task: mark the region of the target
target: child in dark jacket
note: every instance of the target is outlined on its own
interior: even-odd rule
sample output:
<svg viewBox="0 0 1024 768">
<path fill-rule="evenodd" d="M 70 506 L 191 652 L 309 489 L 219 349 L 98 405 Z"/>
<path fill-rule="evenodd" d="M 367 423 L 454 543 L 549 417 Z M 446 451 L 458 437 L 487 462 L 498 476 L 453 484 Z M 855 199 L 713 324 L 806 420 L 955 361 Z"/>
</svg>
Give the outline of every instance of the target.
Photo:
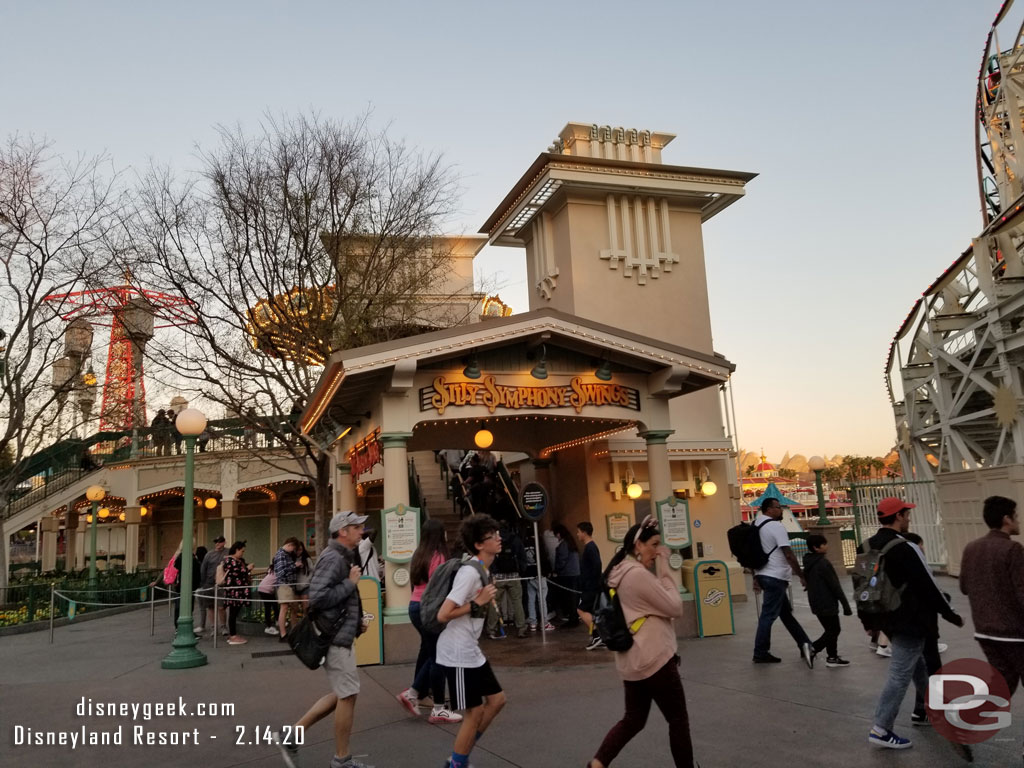
<svg viewBox="0 0 1024 768">
<path fill-rule="evenodd" d="M 838 614 L 838 604 L 842 603 L 844 615 L 849 616 L 853 614 L 834 568 L 826 556 L 828 545 L 826 538 L 819 534 L 812 534 L 807 538 L 808 552 L 804 555 L 803 567 L 806 580 L 808 598 L 811 610 L 818 618 L 824 629 L 824 634 L 812 644 L 815 654 L 827 649 L 826 666 L 832 668 L 849 666 L 850 662 L 838 656 L 837 642 L 840 631 L 840 622 Z"/>
</svg>

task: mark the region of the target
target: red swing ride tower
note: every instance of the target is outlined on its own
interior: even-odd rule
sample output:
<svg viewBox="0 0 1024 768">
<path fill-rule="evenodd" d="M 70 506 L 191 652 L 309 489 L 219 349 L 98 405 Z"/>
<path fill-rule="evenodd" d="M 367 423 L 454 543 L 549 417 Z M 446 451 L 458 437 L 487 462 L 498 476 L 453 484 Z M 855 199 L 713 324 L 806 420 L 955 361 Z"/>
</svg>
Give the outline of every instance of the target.
<svg viewBox="0 0 1024 768">
<path fill-rule="evenodd" d="M 153 336 L 156 329 L 192 324 L 197 321 L 193 302 L 185 297 L 144 289 L 131 285 L 131 275 L 125 274 L 125 283 L 121 285 L 65 294 L 47 296 L 45 300 L 57 303 L 64 311 L 60 318 L 69 322 L 80 318 L 111 327 L 100 415 L 100 431 L 124 431 L 147 426 L 143 359 L 146 345 Z"/>
</svg>

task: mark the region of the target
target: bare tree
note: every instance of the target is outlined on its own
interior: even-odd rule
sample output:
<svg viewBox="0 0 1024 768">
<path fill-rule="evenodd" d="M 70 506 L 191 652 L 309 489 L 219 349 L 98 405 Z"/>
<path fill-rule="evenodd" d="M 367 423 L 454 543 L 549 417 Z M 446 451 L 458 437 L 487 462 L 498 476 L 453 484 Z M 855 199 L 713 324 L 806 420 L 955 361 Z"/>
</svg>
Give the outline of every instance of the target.
<svg viewBox="0 0 1024 768">
<path fill-rule="evenodd" d="M 438 156 L 420 154 L 368 127 L 364 119 L 344 125 L 315 115 L 279 120 L 268 118 L 251 137 L 238 128 L 219 128 L 219 145 L 199 152 L 201 171 L 181 180 L 165 170 L 153 169 L 142 182 L 136 211 L 127 222 L 123 247 L 145 283 L 192 299 L 199 321 L 184 329 L 189 339 L 156 338 L 151 346 L 159 362 L 182 378 L 192 390 L 271 438 L 283 451 L 253 451 L 261 461 L 279 466 L 283 456 L 297 463 L 314 487 L 317 544 L 325 543 L 332 463 L 329 448 L 345 426 L 354 424 L 357 414 L 327 413 L 324 431 L 309 437 L 299 434 L 296 419 L 286 417 L 309 398 L 332 351 L 455 324 L 465 318 L 478 298 L 470 294 L 454 297 L 448 283 L 452 255 L 440 229 L 453 210 L 457 190 L 453 176 Z"/>
<path fill-rule="evenodd" d="M 66 161 L 55 155 L 47 142 L 13 136 L 0 149 L 0 334 L 0 454 L 10 459 L 0 476 L 0 514 L 6 515 L 8 500 L 28 461 L 36 452 L 71 433 L 76 421 L 62 414 L 69 393 L 79 385 L 87 349 L 69 355 L 64 342 L 65 325 L 60 317 L 71 308 L 71 299 L 54 298 L 90 287 L 98 251 L 117 216 L 120 198 L 115 186 L 117 175 L 104 173 L 108 159 L 101 157 Z M 9 540 L 0 549 L 0 587 L 7 585 Z"/>
</svg>

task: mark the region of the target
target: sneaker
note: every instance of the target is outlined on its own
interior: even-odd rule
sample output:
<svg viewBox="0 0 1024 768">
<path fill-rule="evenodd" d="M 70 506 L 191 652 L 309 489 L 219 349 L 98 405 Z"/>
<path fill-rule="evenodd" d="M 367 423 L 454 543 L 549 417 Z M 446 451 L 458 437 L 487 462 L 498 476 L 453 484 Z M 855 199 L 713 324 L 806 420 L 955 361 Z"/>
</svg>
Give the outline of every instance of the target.
<svg viewBox="0 0 1024 768">
<path fill-rule="evenodd" d="M 279 636 L 279 630 L 273 626 L 269 626 L 264 629 L 265 634 L 275 636 Z"/>
<path fill-rule="evenodd" d="M 523 628 L 519 628 L 517 632 L 517 637 L 521 639 L 529 636 L 529 633 L 525 627 Z"/>
<path fill-rule="evenodd" d="M 373 767 L 353 758 L 349 758 L 343 762 L 339 763 L 336 768 L 375 768 Z M 331 767 L 335 768 L 334 760 L 332 760 Z"/>
<path fill-rule="evenodd" d="M 235 636 L 231 636 L 233 637 L 228 637 L 227 642 L 230 645 L 239 645 L 246 644 L 247 640 L 241 637 Z"/>
<path fill-rule="evenodd" d="M 492 640 L 499 640 L 506 639 L 506 635 L 499 631 L 489 633 L 489 638 Z"/>
<path fill-rule="evenodd" d="M 193 631 L 196 636 L 200 637 L 204 636 L 206 632 L 205 628 L 201 627 L 196 627 Z"/>
<path fill-rule="evenodd" d="M 538 628 L 538 624 L 534 622 L 532 622 L 528 624 L 528 628 L 529 632 L 536 632 Z"/>
<path fill-rule="evenodd" d="M 801 648 L 801 654 L 809 668 L 813 669 L 816 652 L 810 642 L 805 642 Z"/>
<path fill-rule="evenodd" d="M 418 696 L 412 693 L 411 689 L 407 689 L 396 695 L 396 699 L 412 714 L 415 716 L 419 716 L 418 705 Z"/>
<path fill-rule="evenodd" d="M 590 642 L 584 648 L 589 651 L 605 647 L 605 643 L 600 636 L 595 634 L 590 640 Z"/>
<path fill-rule="evenodd" d="M 544 628 L 545 631 L 550 632 L 555 630 L 555 626 L 549 621 L 545 623 Z"/>
<path fill-rule="evenodd" d="M 877 648 L 876 653 L 877 655 L 883 657 L 892 657 L 892 651 L 890 647 L 881 645 Z"/>
<path fill-rule="evenodd" d="M 769 653 L 763 656 L 753 656 L 753 663 L 758 664 L 770 664 L 779 663 L 782 661 L 781 658 L 775 656 Z"/>
<path fill-rule="evenodd" d="M 941 654 L 948 650 L 948 644 L 944 643 L 938 643 L 937 646 L 937 650 L 939 654 Z"/>
<path fill-rule="evenodd" d="M 845 667 L 850 665 L 849 661 L 837 656 L 838 657 L 826 657 L 826 667 L 831 668 Z"/>
<path fill-rule="evenodd" d="M 912 747 L 912 742 L 908 739 L 901 737 L 890 731 L 873 728 L 869 734 L 868 743 L 879 748 L 900 749 L 906 749 Z"/>
<path fill-rule="evenodd" d="M 283 760 L 287 768 L 298 768 L 298 746 L 294 744 L 283 744 L 280 733 L 275 731 L 272 735 L 273 741 L 277 746 L 281 754 Z"/>
<path fill-rule="evenodd" d="M 930 721 L 925 710 L 915 710 L 911 716 L 911 721 L 914 726 L 925 726 L 930 725 Z"/>
<path fill-rule="evenodd" d="M 870 641 L 869 646 L 870 650 L 875 651 L 878 649 L 879 645 L 876 641 Z"/>
<path fill-rule="evenodd" d="M 446 706 L 434 706 L 428 719 L 429 723 L 460 723 L 464 717 L 460 714 L 451 710 Z"/>
</svg>

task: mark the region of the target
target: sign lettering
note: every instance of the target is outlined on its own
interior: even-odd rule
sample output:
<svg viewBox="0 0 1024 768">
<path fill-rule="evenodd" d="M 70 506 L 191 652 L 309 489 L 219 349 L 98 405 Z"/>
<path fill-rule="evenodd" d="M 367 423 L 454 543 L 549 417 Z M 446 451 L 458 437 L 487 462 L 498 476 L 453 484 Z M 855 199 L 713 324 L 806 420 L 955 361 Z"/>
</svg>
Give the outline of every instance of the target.
<svg viewBox="0 0 1024 768">
<path fill-rule="evenodd" d="M 566 385 L 544 386 L 540 387 L 498 384 L 494 376 L 487 376 L 479 381 L 449 381 L 444 375 L 433 379 L 432 386 L 421 390 L 421 410 L 435 409 L 442 416 L 447 408 L 483 405 L 492 413 L 499 408 L 514 409 L 538 409 L 572 407 L 578 414 L 586 407 L 616 406 L 640 411 L 639 394 L 637 390 L 616 384 L 584 382 L 581 377 L 575 377 Z"/>
</svg>

